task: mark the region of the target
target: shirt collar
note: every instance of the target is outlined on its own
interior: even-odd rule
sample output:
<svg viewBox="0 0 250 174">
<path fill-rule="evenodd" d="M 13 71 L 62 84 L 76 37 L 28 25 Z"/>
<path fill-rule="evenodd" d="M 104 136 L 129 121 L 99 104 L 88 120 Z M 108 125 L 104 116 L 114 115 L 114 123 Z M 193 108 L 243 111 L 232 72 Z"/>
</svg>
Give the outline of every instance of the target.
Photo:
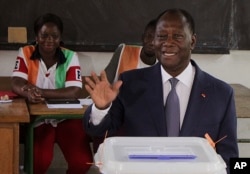
<svg viewBox="0 0 250 174">
<path fill-rule="evenodd" d="M 179 74 L 176 78 L 186 86 L 190 88 L 191 88 L 191 87 L 193 83 L 195 72 L 195 67 L 191 65 L 191 61 L 181 74 Z M 161 64 L 161 68 L 162 82 L 163 84 L 167 82 L 171 77 L 172 79 L 172 76 L 165 71 L 162 65 Z"/>
</svg>

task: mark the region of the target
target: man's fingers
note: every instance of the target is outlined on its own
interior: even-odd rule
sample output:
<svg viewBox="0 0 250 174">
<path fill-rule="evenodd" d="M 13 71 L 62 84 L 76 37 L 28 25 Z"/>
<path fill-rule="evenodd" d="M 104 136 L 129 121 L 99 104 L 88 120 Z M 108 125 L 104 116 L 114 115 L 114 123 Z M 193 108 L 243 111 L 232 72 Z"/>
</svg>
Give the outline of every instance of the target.
<svg viewBox="0 0 250 174">
<path fill-rule="evenodd" d="M 85 88 L 87 92 L 91 95 L 92 91 L 91 87 L 89 85 L 85 84 Z"/>
<path fill-rule="evenodd" d="M 114 83 L 113 87 L 113 91 L 114 90 L 118 93 L 119 90 L 123 82 L 120 80 L 118 80 L 118 81 Z"/>
<path fill-rule="evenodd" d="M 92 72 L 91 75 L 93 79 L 95 82 L 95 83 L 99 83 L 100 81 L 97 75 L 95 74 L 97 73 Z"/>
<path fill-rule="evenodd" d="M 106 73 L 103 69 L 103 72 L 102 70 L 100 76 L 101 80 L 102 81 L 108 81 L 107 78 Z"/>
<path fill-rule="evenodd" d="M 85 82 L 86 80 L 87 85 L 89 85 L 89 87 L 93 89 L 95 87 L 95 83 L 88 77 L 85 77 Z"/>
</svg>

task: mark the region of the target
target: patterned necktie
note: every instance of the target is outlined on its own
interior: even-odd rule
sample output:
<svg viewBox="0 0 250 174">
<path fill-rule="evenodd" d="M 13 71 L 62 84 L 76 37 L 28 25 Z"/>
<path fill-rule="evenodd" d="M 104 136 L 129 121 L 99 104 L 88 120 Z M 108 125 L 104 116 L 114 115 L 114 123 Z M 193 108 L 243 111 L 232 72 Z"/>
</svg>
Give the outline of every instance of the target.
<svg viewBox="0 0 250 174">
<path fill-rule="evenodd" d="M 171 84 L 171 90 L 168 95 L 167 98 L 165 106 L 165 112 L 167 124 L 167 130 L 168 136 L 170 136 L 174 137 L 179 136 L 180 126 L 180 108 L 179 99 L 177 95 L 175 87 L 178 82 L 178 79 L 174 78 L 172 78 L 169 80 Z"/>
</svg>

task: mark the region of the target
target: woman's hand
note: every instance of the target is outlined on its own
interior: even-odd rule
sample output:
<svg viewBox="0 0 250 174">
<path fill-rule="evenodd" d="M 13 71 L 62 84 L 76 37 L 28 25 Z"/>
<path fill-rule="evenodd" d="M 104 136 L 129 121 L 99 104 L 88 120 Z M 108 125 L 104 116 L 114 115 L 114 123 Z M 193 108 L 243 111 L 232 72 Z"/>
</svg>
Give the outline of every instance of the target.
<svg viewBox="0 0 250 174">
<path fill-rule="evenodd" d="M 99 78 L 95 73 L 91 73 L 92 79 L 91 79 L 88 77 L 85 78 L 86 83 L 85 86 L 86 89 L 89 93 L 93 101 L 98 109 L 105 109 L 109 107 L 111 103 L 117 96 L 119 92 L 119 89 L 122 84 L 122 81 L 119 80 L 112 85 L 108 82 L 105 71 L 102 71 L 100 75 L 100 80 Z"/>
<path fill-rule="evenodd" d="M 22 89 L 23 91 L 27 91 L 27 98 L 29 102 L 34 103 L 39 103 L 44 101 L 45 100 L 42 96 L 42 90 L 39 88 L 33 85 L 29 84 L 25 85 Z"/>
</svg>

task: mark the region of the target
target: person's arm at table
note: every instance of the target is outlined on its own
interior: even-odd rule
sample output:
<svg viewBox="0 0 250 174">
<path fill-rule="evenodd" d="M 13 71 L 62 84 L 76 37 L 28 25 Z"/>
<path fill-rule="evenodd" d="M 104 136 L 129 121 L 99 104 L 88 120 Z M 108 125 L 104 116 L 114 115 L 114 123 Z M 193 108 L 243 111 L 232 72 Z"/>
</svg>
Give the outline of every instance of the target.
<svg viewBox="0 0 250 174">
<path fill-rule="evenodd" d="M 31 84 L 26 80 L 22 78 L 18 77 L 12 77 L 11 83 L 12 86 L 12 90 L 19 95 L 26 98 L 31 102 L 36 103 L 43 101 L 47 98 L 78 98 L 80 94 L 81 90 L 81 88 L 80 87 L 72 86 L 64 88 L 56 89 L 43 89 L 39 88 L 34 85 Z"/>
</svg>

